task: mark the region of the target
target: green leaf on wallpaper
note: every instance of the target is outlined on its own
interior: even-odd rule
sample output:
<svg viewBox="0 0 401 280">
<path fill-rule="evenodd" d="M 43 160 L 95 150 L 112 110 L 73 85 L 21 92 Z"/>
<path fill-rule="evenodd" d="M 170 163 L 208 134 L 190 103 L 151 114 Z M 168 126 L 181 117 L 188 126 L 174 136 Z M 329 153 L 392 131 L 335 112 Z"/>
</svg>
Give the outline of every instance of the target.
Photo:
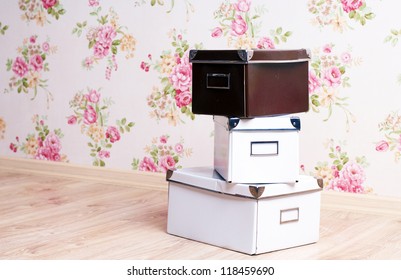
<svg viewBox="0 0 401 280">
<path fill-rule="evenodd" d="M 392 40 L 393 37 L 390 35 L 386 37 L 385 36 L 384 43 L 386 43 Z"/>
<path fill-rule="evenodd" d="M 131 165 L 134 170 L 138 169 L 139 165 L 139 159 L 136 159 L 134 158 L 131 164 Z"/>
<path fill-rule="evenodd" d="M 3 28 L 1 23 L 0 21 L 0 32 L 3 36 L 4 35 L 6 30 L 8 30 L 8 25 L 5 25 Z"/>
<path fill-rule="evenodd" d="M 90 49 L 95 45 L 96 41 L 95 40 L 91 40 L 90 42 L 89 40 L 88 48 Z"/>
<path fill-rule="evenodd" d="M 367 15 L 366 13 L 364 17 L 369 20 L 373 19 L 375 16 L 375 14 L 373 13 L 367 13 Z"/>
<path fill-rule="evenodd" d="M 91 147 L 93 147 L 93 144 L 90 142 L 88 142 L 88 146 Z"/>
<path fill-rule="evenodd" d="M 282 27 L 278 27 L 276 30 L 276 34 L 280 35 L 282 32 Z"/>
<path fill-rule="evenodd" d="M 151 6 L 154 6 L 156 4 L 156 0 L 151 0 Z"/>
<path fill-rule="evenodd" d="M 349 18 L 352 19 L 354 18 L 356 14 L 355 10 L 353 10 L 349 12 Z"/>
<path fill-rule="evenodd" d="M 318 99 L 314 98 L 316 99 L 312 99 L 312 101 L 311 101 L 313 105 L 318 107 L 319 105 L 320 107 L 320 101 L 319 103 Z"/>
<path fill-rule="evenodd" d="M 9 71 L 10 71 L 12 67 L 13 61 L 12 59 L 7 59 L 6 66 L 7 67 L 6 70 Z"/>
<path fill-rule="evenodd" d="M 135 124 L 134 122 L 130 122 L 129 124 L 128 122 L 128 127 L 132 128 Z"/>
<path fill-rule="evenodd" d="M 100 166 L 103 167 L 105 166 L 105 162 L 103 160 L 99 160 Z"/>
<path fill-rule="evenodd" d="M 87 21 L 83 21 L 85 22 L 79 23 L 79 22 L 76 24 L 78 28 L 85 28 L 87 24 Z"/>
<path fill-rule="evenodd" d="M 108 15 L 104 15 L 106 16 L 101 16 L 99 20 L 97 21 L 103 25 L 105 25 L 108 21 Z"/>
<path fill-rule="evenodd" d="M 158 154 L 158 151 L 156 150 L 152 150 L 150 153 L 150 154 L 153 158 L 157 158 Z"/>
<path fill-rule="evenodd" d="M 116 55 L 118 51 L 117 52 L 117 47 L 113 45 L 111 48 L 113 54 Z"/>
<path fill-rule="evenodd" d="M 292 32 L 290 31 L 286 31 L 288 32 L 285 32 L 284 36 L 288 37 L 292 35 Z"/>
</svg>

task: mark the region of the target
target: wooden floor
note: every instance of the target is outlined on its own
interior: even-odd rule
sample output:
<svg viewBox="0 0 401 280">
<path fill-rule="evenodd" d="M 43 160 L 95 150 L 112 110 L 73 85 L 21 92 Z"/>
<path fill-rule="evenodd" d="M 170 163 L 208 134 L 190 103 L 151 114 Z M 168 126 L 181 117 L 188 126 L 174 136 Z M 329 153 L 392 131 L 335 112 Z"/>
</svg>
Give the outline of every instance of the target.
<svg viewBox="0 0 401 280">
<path fill-rule="evenodd" d="M 167 211 L 167 183 L 158 176 L 159 188 L 153 189 L 120 184 L 103 183 L 66 177 L 29 174 L 0 169 L 0 259 L 124 259 L 223 259 L 277 259 L 401 259 L 401 200 L 397 199 L 363 195 L 357 195 L 322 192 L 320 239 L 318 243 L 275 252 L 252 256 L 173 236 L 166 233 Z"/>
</svg>

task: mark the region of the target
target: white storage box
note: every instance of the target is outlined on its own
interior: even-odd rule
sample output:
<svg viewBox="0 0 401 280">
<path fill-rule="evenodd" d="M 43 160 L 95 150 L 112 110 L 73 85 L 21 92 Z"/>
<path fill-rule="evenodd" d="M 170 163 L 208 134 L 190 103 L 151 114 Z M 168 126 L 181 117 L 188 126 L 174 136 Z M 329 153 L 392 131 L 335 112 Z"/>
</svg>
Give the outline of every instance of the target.
<svg viewBox="0 0 401 280">
<path fill-rule="evenodd" d="M 320 213 L 320 188 L 317 180 L 309 176 L 300 176 L 297 184 L 277 184 L 251 185 L 226 183 L 212 168 L 202 167 L 198 168 L 189 168 L 173 171 L 168 171 L 167 176 L 169 183 L 168 212 L 167 233 L 248 254 L 257 254 L 318 242 L 319 237 Z"/>
<path fill-rule="evenodd" d="M 240 183 L 294 183 L 298 179 L 299 173 L 299 140 L 300 118 L 292 116 L 264 117 L 250 119 L 230 118 L 222 116 L 214 116 L 215 131 L 214 140 L 214 168 L 226 181 Z"/>
</svg>

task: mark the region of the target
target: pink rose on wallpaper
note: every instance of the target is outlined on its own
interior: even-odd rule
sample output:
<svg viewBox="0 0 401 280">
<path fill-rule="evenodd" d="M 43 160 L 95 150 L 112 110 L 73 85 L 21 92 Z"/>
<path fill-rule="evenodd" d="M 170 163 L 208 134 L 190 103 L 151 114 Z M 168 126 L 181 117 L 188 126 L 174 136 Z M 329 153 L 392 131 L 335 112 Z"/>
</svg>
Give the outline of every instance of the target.
<svg viewBox="0 0 401 280">
<path fill-rule="evenodd" d="M 121 137 L 119 132 L 117 128 L 113 126 L 109 126 L 107 129 L 106 134 L 106 138 L 109 138 L 111 143 L 116 143 L 114 142 L 119 141 Z"/>
<path fill-rule="evenodd" d="M 341 171 L 343 177 L 347 180 L 353 185 L 362 185 L 366 178 L 365 175 L 363 168 L 358 164 L 353 162 L 348 162 L 343 168 Z"/>
<path fill-rule="evenodd" d="M 333 177 L 339 177 L 339 172 L 340 172 L 337 167 L 338 166 L 334 166 L 334 164 L 331 168 Z"/>
<path fill-rule="evenodd" d="M 339 68 L 335 66 L 333 66 L 326 70 L 325 75 L 325 80 L 328 85 L 328 86 L 335 87 L 339 86 L 341 83 L 341 75 L 342 75 Z"/>
<path fill-rule="evenodd" d="M 28 71 L 28 66 L 25 62 L 23 58 L 19 57 L 17 57 L 14 62 L 13 66 L 12 67 L 13 72 L 20 77 L 24 77 Z"/>
<path fill-rule="evenodd" d="M 383 140 L 381 141 L 380 142 L 376 144 L 376 151 L 382 152 L 387 151 L 389 147 L 389 143 L 387 141 Z"/>
<path fill-rule="evenodd" d="M 326 53 L 331 53 L 332 51 L 332 45 L 331 44 L 327 44 L 323 46 L 323 52 Z"/>
<path fill-rule="evenodd" d="M 49 133 L 46 137 L 44 141 L 41 141 L 41 139 L 38 139 L 39 147 L 36 154 L 35 158 L 43 160 L 60 161 L 61 157 L 59 153 L 61 149 L 61 143 L 59 138 L 56 134 L 52 133 Z"/>
<path fill-rule="evenodd" d="M 261 38 L 260 38 L 257 44 L 257 48 L 260 49 L 275 49 L 275 46 L 273 40 L 267 37 L 263 37 Z"/>
<path fill-rule="evenodd" d="M 189 90 L 191 86 L 192 82 L 192 68 L 190 64 L 187 56 L 184 56 L 180 61 L 181 63 L 177 65 L 172 69 L 172 73 L 169 77 L 170 81 L 175 89 L 180 91 L 183 92 Z"/>
<path fill-rule="evenodd" d="M 313 93 L 315 90 L 319 89 L 321 85 L 319 80 L 317 76 L 315 75 L 314 71 L 309 71 L 309 84 L 308 82 L 309 89 L 309 93 Z"/>
<path fill-rule="evenodd" d="M 181 143 L 177 143 L 179 144 L 176 144 L 174 148 L 177 153 L 180 154 L 182 153 L 184 149 L 182 144 Z"/>
<path fill-rule="evenodd" d="M 32 66 L 35 71 L 39 71 L 42 70 L 43 66 L 43 59 L 41 55 L 35 55 L 31 57 L 30 61 L 30 65 Z"/>
<path fill-rule="evenodd" d="M 9 147 L 11 151 L 14 151 L 12 152 L 16 153 L 18 148 L 17 145 L 13 144 L 15 143 L 10 143 Z"/>
<path fill-rule="evenodd" d="M 43 44 L 42 42 L 42 49 L 45 53 L 49 52 L 50 48 L 50 44 L 48 42 L 44 42 Z"/>
<path fill-rule="evenodd" d="M 140 65 L 140 68 L 146 72 L 149 72 L 150 69 L 150 65 L 147 63 L 143 61 L 142 61 Z"/>
<path fill-rule="evenodd" d="M 161 144 L 166 144 L 168 141 L 168 136 L 167 135 L 164 135 L 160 136 L 159 140 Z"/>
<path fill-rule="evenodd" d="M 232 35 L 239 36 L 245 34 L 248 28 L 247 24 L 243 18 L 239 15 L 237 15 L 233 21 L 232 20 L 231 27 Z"/>
<path fill-rule="evenodd" d="M 175 94 L 176 105 L 180 108 L 190 105 L 192 101 L 192 96 L 189 90 L 184 91 L 186 92 L 177 92 L 176 96 Z"/>
<path fill-rule="evenodd" d="M 357 193 L 361 193 L 365 190 L 362 185 L 366 178 L 363 168 L 359 164 L 351 162 L 347 162 L 341 170 L 341 171 L 337 173 L 337 177 L 334 177 L 330 182 L 328 188 L 333 190 L 346 192 Z"/>
<path fill-rule="evenodd" d="M 99 6 L 99 4 L 98 0 L 89 0 L 89 5 L 90 7 L 94 7 Z"/>
<path fill-rule="evenodd" d="M 141 171 L 156 172 L 158 171 L 157 167 L 152 158 L 146 157 L 144 157 L 139 166 L 139 170 Z"/>
<path fill-rule="evenodd" d="M 67 118 L 67 123 L 71 125 L 73 125 L 77 123 L 77 117 L 74 115 L 72 115 Z"/>
<path fill-rule="evenodd" d="M 103 47 L 108 48 L 111 46 L 113 40 L 116 36 L 117 34 L 115 30 L 112 26 L 106 25 L 108 26 L 101 26 L 98 31 L 97 36 L 97 42 L 99 42 Z"/>
<path fill-rule="evenodd" d="M 348 13 L 352 11 L 356 10 L 362 6 L 363 5 L 363 1 L 361 0 L 341 0 L 341 2 L 343 6 L 343 10 Z"/>
<path fill-rule="evenodd" d="M 350 63 L 352 59 L 351 56 L 351 54 L 347 52 L 343 53 L 341 56 L 341 60 L 346 64 Z"/>
<path fill-rule="evenodd" d="M 94 50 L 94 55 L 96 58 L 100 58 L 100 59 L 108 55 L 109 53 L 109 48 L 107 45 L 106 47 L 100 43 L 98 42 L 94 45 L 93 52 Z"/>
<path fill-rule="evenodd" d="M 248 12 L 250 9 L 251 1 L 249 0 L 237 0 L 239 1 L 235 4 L 234 5 L 236 11 L 244 12 Z"/>
<path fill-rule="evenodd" d="M 61 149 L 61 144 L 60 140 L 57 135 L 53 133 L 49 133 L 46 138 L 44 142 L 44 145 L 50 149 L 52 153 L 59 153 L 59 152 Z"/>
<path fill-rule="evenodd" d="M 221 37 L 223 33 L 223 30 L 219 27 L 217 27 L 213 29 L 212 32 L 211 36 L 214 38 Z"/>
<path fill-rule="evenodd" d="M 98 152 L 99 158 L 103 159 L 106 158 L 110 158 L 110 152 L 108 151 L 102 150 Z"/>
<path fill-rule="evenodd" d="M 58 1 L 59 0 L 42 0 L 43 7 L 46 9 L 48 9 L 56 5 Z"/>
<path fill-rule="evenodd" d="M 174 159 L 171 155 L 168 155 L 161 158 L 159 163 L 162 171 L 165 172 L 170 169 L 174 169 L 176 163 Z"/>
<path fill-rule="evenodd" d="M 90 90 L 88 94 L 87 93 L 86 97 L 89 102 L 95 103 L 98 103 L 100 99 L 100 94 L 97 90 L 91 89 L 93 90 Z"/>
<path fill-rule="evenodd" d="M 88 125 L 91 124 L 95 123 L 97 120 L 97 114 L 93 106 L 89 105 L 88 105 L 84 112 L 84 123 Z"/>
</svg>

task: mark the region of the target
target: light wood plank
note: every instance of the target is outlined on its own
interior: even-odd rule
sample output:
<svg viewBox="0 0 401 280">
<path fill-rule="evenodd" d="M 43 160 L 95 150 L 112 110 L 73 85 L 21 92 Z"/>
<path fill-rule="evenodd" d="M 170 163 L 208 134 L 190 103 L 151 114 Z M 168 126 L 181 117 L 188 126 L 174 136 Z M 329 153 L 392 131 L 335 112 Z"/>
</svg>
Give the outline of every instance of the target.
<svg viewBox="0 0 401 280">
<path fill-rule="evenodd" d="M 168 191 L 165 182 L 156 174 L 156 179 L 145 176 L 139 176 L 134 180 L 123 183 L 119 180 L 115 185 L 111 181 L 99 182 L 90 178 L 67 176 L 29 172 L 14 171 L 10 168 L 0 168 L 0 259 L 189 259 L 241 259 L 245 260 L 270 259 L 401 259 L 401 200 L 370 195 L 343 194 L 323 191 L 322 198 L 320 240 L 315 244 L 253 256 L 232 251 L 170 235 L 166 233 Z M 160 180 L 161 185 L 152 190 L 150 186 Z"/>
</svg>

